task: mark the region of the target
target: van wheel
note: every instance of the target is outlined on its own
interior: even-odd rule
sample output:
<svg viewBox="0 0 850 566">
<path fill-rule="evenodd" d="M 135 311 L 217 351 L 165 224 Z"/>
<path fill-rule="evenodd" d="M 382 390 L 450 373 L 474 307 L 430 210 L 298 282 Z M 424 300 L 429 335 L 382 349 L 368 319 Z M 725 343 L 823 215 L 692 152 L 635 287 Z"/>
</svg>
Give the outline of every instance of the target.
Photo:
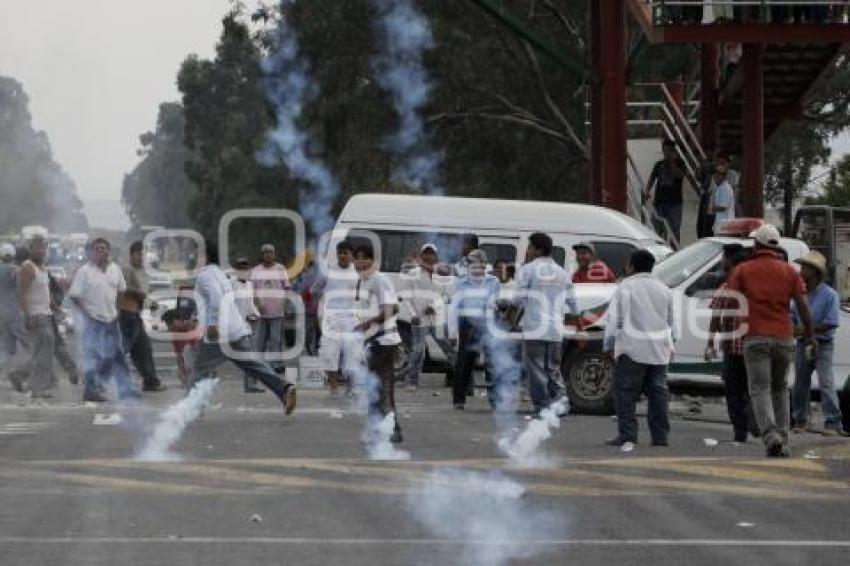
<svg viewBox="0 0 850 566">
<path fill-rule="evenodd" d="M 609 415 L 614 413 L 613 387 L 612 375 L 613 371 L 613 361 L 610 355 L 602 351 L 598 345 L 589 344 L 583 349 L 572 347 L 566 352 L 562 364 L 562 371 L 572 411 L 576 413 L 600 415 Z"/>
</svg>

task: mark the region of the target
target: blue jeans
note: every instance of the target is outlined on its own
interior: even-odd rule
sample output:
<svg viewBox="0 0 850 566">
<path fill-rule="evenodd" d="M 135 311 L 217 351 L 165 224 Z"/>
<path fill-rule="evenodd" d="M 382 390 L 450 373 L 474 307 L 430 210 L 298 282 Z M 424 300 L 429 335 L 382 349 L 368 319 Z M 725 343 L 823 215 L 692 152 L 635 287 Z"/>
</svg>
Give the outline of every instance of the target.
<svg viewBox="0 0 850 566">
<path fill-rule="evenodd" d="M 522 367 L 529 380 L 530 395 L 534 406 L 537 411 L 547 408 L 552 403 L 566 397 L 566 391 L 564 381 L 561 373 L 562 345 L 560 341 L 556 342 L 539 340 L 524 340 L 523 344 L 522 353 L 523 360 Z"/>
<path fill-rule="evenodd" d="M 842 416 L 834 381 L 833 360 L 834 346 L 833 342 L 819 342 L 819 349 L 813 364 L 806 359 L 805 342 L 797 341 L 795 362 L 796 376 L 792 394 L 792 416 L 795 424 L 804 424 L 808 422 L 810 407 L 810 393 L 812 372 L 817 371 L 825 427 L 830 428 L 842 427 Z"/>
<path fill-rule="evenodd" d="M 121 333 L 117 319 L 109 323 L 104 323 L 85 316 L 82 336 L 86 395 L 103 394 L 104 385 L 109 379 L 114 378 L 118 389 L 119 398 L 124 398 L 130 396 L 134 393 L 130 377 L 130 372 L 123 346 Z"/>
<path fill-rule="evenodd" d="M 775 439 L 787 445 L 790 422 L 789 408 L 788 371 L 793 356 L 794 346 L 792 339 L 752 336 L 743 339 L 744 356 L 749 383 L 751 403 L 758 427 L 763 436 L 764 443 L 769 446 Z"/>
<path fill-rule="evenodd" d="M 669 419 L 669 391 L 667 383 L 667 366 L 646 364 L 635 361 L 623 353 L 617 358 L 613 373 L 614 396 L 616 412 L 618 420 L 618 436 L 620 441 L 637 443 L 638 433 L 638 424 L 636 416 L 636 405 L 642 393 L 646 394 L 648 401 L 648 411 L 647 418 L 651 437 L 654 442 L 666 442 L 670 430 Z"/>
<path fill-rule="evenodd" d="M 419 380 L 425 356 L 426 336 L 427 338 L 429 327 L 410 325 L 410 352 L 408 362 L 408 372 L 406 378 L 408 384 L 416 386 L 419 384 Z"/>
<path fill-rule="evenodd" d="M 282 332 L 284 318 L 261 318 L 256 324 L 254 336 L 256 351 L 267 355 L 262 357 L 276 370 L 280 371 L 284 366 L 283 361 L 272 361 L 268 358 L 276 354 L 278 357 L 283 350 Z"/>
<path fill-rule="evenodd" d="M 674 235 L 678 243 L 680 239 L 680 232 L 682 220 L 683 207 L 682 203 L 673 204 L 669 203 L 660 203 L 655 205 L 656 211 L 658 215 L 667 220 Z"/>
<path fill-rule="evenodd" d="M 286 389 L 290 385 L 281 379 L 270 365 L 260 358 L 260 354 L 254 352 L 254 345 L 250 335 L 247 335 L 229 343 L 230 348 L 239 356 L 231 358 L 223 351 L 220 343 L 202 341 L 198 346 L 194 356 L 194 362 L 192 384 L 204 379 L 211 378 L 214 370 L 226 361 L 231 361 L 249 377 L 259 381 L 276 395 L 279 399 L 283 400 Z"/>
</svg>

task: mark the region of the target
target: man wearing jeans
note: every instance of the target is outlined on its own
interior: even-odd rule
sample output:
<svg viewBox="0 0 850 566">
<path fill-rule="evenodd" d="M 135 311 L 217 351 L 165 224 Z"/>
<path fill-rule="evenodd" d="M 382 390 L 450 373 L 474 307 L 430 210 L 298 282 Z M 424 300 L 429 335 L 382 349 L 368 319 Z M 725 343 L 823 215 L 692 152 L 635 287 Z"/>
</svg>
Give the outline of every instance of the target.
<svg viewBox="0 0 850 566">
<path fill-rule="evenodd" d="M 278 397 L 287 416 L 294 411 L 296 404 L 296 389 L 294 384 L 284 382 L 266 361 L 260 359 L 261 353 L 255 352 L 251 329 L 238 309 L 232 283 L 218 265 L 218 252 L 216 243 L 206 242 L 205 247 L 205 263 L 196 280 L 195 289 L 206 337 L 199 345 L 195 354 L 193 384 L 202 379 L 209 379 L 216 368 L 226 361 L 231 361 L 250 377 L 261 382 Z"/>
<path fill-rule="evenodd" d="M 779 255 L 781 236 L 775 227 L 766 223 L 754 233 L 755 249 L 753 258 L 735 268 L 728 282 L 729 291 L 740 293 L 746 301 L 743 318 L 746 330 L 743 343 L 745 363 L 749 380 L 749 390 L 754 413 L 769 457 L 789 457 L 788 438 L 790 421 L 789 410 L 788 371 L 794 352 L 793 330 L 791 322 L 790 305 L 792 298 L 798 309 L 803 328 L 801 334 L 807 344 L 816 347 L 810 311 L 806 300 L 804 285 L 800 275 Z"/>
<path fill-rule="evenodd" d="M 514 303 L 524 309 L 522 320 L 523 342 L 523 358 L 522 369 L 528 377 L 532 402 L 537 413 L 553 404 L 563 401 L 568 403 L 561 368 L 563 329 L 566 314 L 578 314 L 571 275 L 552 259 L 553 244 L 552 239 L 548 234 L 536 233 L 530 236 L 526 256 L 528 262 L 519 271 Z"/>
<path fill-rule="evenodd" d="M 618 419 L 618 435 L 605 443 L 627 449 L 637 443 L 638 425 L 635 413 L 636 404 L 643 391 L 648 397 L 648 422 L 653 446 L 667 446 L 670 426 L 668 416 L 669 394 L 667 383 L 667 367 L 671 359 L 680 331 L 672 294 L 669 288 L 651 274 L 656 260 L 646 249 L 633 252 L 626 268 L 627 277 L 620 285 L 612 298 L 606 315 L 605 350 L 614 353 L 615 364 L 613 376 L 615 405 Z"/>
<path fill-rule="evenodd" d="M 436 245 L 429 243 L 425 243 L 420 250 L 418 265 L 411 271 L 402 275 L 400 285 L 399 294 L 402 299 L 402 306 L 410 324 L 410 352 L 406 380 L 409 387 L 417 388 L 425 356 L 426 338 L 434 326 L 436 313 L 434 305 L 440 294 L 440 289 L 433 280 L 435 266 L 438 262 L 438 251 Z"/>
<path fill-rule="evenodd" d="M 282 361 L 273 359 L 279 356 L 283 348 L 283 327 L 286 300 L 284 293 L 290 288 L 290 284 L 286 268 L 281 264 L 276 262 L 276 250 L 272 244 L 268 243 L 261 247 L 262 261 L 252 270 L 251 279 L 254 289 L 254 302 L 261 316 L 256 327 L 255 339 L 257 351 L 265 353 L 264 359 L 271 362 L 272 367 L 279 373 L 285 370 Z"/>
<path fill-rule="evenodd" d="M 826 271 L 826 258 L 818 252 L 813 251 L 796 261 L 802 266 L 801 274 L 807 289 L 807 298 L 815 330 L 818 347 L 811 360 L 804 340 L 798 340 L 795 365 L 796 375 L 792 397 L 792 408 L 793 432 L 800 433 L 804 431 L 809 423 L 811 375 L 817 370 L 824 425 L 824 432 L 830 435 L 843 434 L 842 416 L 834 382 L 833 359 L 835 332 L 839 325 L 840 299 L 836 291 L 824 282 Z M 802 336 L 799 313 L 795 307 L 794 312 L 795 335 Z"/>
<path fill-rule="evenodd" d="M 133 389 L 118 321 L 117 295 L 127 288 L 121 269 L 110 260 L 110 243 L 99 237 L 92 242 L 90 252 L 90 261 L 77 270 L 68 295 L 82 314 L 83 326 L 82 336 L 85 379 L 84 400 L 88 402 L 106 402 L 104 383 L 113 377 L 116 381 L 119 398 L 123 400 L 139 398 L 139 394 Z"/>
</svg>

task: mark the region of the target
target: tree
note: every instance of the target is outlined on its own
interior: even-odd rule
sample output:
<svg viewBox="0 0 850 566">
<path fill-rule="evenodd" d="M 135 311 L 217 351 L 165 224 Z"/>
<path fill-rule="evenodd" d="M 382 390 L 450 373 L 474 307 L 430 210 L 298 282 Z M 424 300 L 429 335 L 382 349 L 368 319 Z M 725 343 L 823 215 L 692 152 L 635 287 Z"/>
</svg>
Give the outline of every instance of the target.
<svg viewBox="0 0 850 566">
<path fill-rule="evenodd" d="M 54 232 L 64 233 L 88 230 L 88 222 L 82 210 L 82 203 L 77 195 L 74 183 L 60 165 L 54 161 L 47 134 L 33 130 L 28 105 L 28 98 L 21 84 L 11 78 L 0 76 L 0 202 L 4 203 L 0 211 L 0 233 L 18 232 L 23 225 L 42 225 Z"/>
<path fill-rule="evenodd" d="M 281 167 L 265 167 L 258 162 L 257 155 L 265 146 L 267 133 L 274 124 L 274 115 L 263 90 L 260 48 L 238 7 L 223 19 L 223 29 L 214 60 L 202 60 L 192 55 L 183 63 L 178 76 L 178 86 L 182 94 L 185 120 L 185 143 L 194 158 L 186 162 L 186 174 L 198 190 L 189 205 L 189 214 L 197 229 L 207 237 L 216 237 L 221 216 L 232 209 L 251 207 L 296 209 L 299 194 Z M 230 235 L 234 253 L 256 252 L 258 241 L 292 242 L 292 231 L 276 224 L 255 222 L 235 227 Z"/>
<path fill-rule="evenodd" d="M 831 167 L 827 181 L 824 185 L 823 192 L 820 196 L 814 197 L 807 199 L 807 204 L 815 204 L 839 207 L 850 207 L 850 154 L 847 154 Z"/>
<path fill-rule="evenodd" d="M 196 197 L 197 189 L 186 174 L 186 163 L 192 160 L 192 155 L 185 146 L 184 139 L 185 120 L 182 106 L 178 103 L 164 103 L 160 107 L 156 130 L 140 136 L 141 148 L 138 153 L 142 160 L 124 179 L 122 190 L 122 200 L 130 217 L 134 231 L 145 225 L 162 226 L 168 228 L 190 228 L 189 203 Z"/>
</svg>

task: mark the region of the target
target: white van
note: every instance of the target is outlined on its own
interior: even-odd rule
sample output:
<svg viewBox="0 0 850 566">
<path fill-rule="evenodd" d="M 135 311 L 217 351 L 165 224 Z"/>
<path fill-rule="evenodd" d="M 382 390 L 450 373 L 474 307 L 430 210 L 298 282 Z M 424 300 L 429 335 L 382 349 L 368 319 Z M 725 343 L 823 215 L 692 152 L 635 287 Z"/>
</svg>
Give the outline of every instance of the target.
<svg viewBox="0 0 850 566">
<path fill-rule="evenodd" d="M 380 240 L 381 270 L 387 273 L 398 273 L 407 257 L 417 252 L 425 242 L 432 242 L 440 246 L 440 261 L 450 263 L 458 261 L 460 235 L 467 233 L 476 234 L 491 263 L 501 260 L 519 265 L 523 264 L 528 237 L 535 232 L 543 232 L 552 236 L 555 247 L 553 256 L 559 264 L 575 268 L 573 245 L 585 241 L 593 242 L 600 257 L 615 273 L 622 274 L 629 255 L 637 249 L 650 249 L 659 260 L 673 252 L 665 242 L 649 229 L 630 217 L 610 209 L 589 205 L 553 202 L 382 194 L 361 194 L 351 198 L 339 216 L 337 230 L 361 230 L 374 232 Z"/>
<path fill-rule="evenodd" d="M 536 232 L 545 232 L 553 238 L 555 261 L 574 270 L 576 266 L 572 245 L 582 242 L 592 242 L 602 260 L 618 275 L 622 275 L 630 254 L 637 249 L 648 249 L 660 260 L 673 252 L 664 241 L 649 229 L 630 217 L 607 208 L 580 204 L 490 199 L 379 194 L 361 194 L 351 198 L 339 216 L 335 238 L 348 234 L 369 234 L 379 240 L 380 270 L 388 274 L 399 274 L 409 257 L 417 253 L 426 241 L 438 245 L 440 262 L 454 264 L 459 260 L 460 236 L 468 232 L 476 235 L 491 264 L 499 260 L 518 266 L 523 265 L 529 236 Z M 575 411 L 606 413 L 612 410 L 607 370 L 611 367 L 606 356 L 596 347 L 578 350 L 569 346 L 565 348 L 563 371 Z M 577 297 L 581 310 L 587 312 L 603 309 L 616 285 L 583 284 L 578 286 Z M 450 360 L 452 355 L 447 344 L 431 342 L 426 366 L 438 357 L 440 349 Z M 406 350 L 402 347 L 396 370 L 401 373 L 406 365 Z M 450 365 L 435 363 L 432 367 L 451 373 Z M 405 334 L 404 321 L 400 320 L 400 330 Z"/>
</svg>

